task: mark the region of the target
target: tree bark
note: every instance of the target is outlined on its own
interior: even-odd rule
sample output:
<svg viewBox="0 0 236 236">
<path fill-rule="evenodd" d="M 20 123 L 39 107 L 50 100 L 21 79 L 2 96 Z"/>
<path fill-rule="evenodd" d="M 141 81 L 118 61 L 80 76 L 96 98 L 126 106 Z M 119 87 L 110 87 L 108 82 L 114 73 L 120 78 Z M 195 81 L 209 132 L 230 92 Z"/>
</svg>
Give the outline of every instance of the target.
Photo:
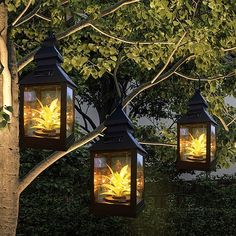
<svg viewBox="0 0 236 236">
<path fill-rule="evenodd" d="M 18 115 L 18 82 L 17 70 L 15 60 L 15 54 L 16 53 L 12 52 L 7 54 L 10 55 L 8 66 L 11 72 L 12 79 L 12 93 L 13 111 L 11 124 L 8 124 L 8 126 L 0 131 L 0 236 L 11 236 L 16 234 L 16 229 L 18 216 L 19 198 L 18 190 L 19 172 L 19 153 L 18 136 L 19 132 Z M 7 10 L 3 2 L 0 6 L 0 30 L 3 30 L 2 35 L 9 48 L 9 43 L 7 43 Z M 2 80 L 4 79 L 1 75 L 0 80 L 1 80 L 0 87 L 0 104 L 2 107 L 3 101 L 3 91 Z M 0 52 L 1 54 L 1 47 Z"/>
</svg>

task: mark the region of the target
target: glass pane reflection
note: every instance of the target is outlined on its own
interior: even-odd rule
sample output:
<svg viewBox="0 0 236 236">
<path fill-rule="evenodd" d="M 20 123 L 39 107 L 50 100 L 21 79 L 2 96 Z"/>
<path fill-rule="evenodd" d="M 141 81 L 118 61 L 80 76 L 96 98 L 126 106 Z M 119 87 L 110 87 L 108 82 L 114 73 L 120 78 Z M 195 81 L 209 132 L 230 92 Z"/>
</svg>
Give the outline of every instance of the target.
<svg viewBox="0 0 236 236">
<path fill-rule="evenodd" d="M 144 174 L 143 161 L 143 157 L 142 155 L 138 153 L 137 156 L 137 190 L 136 194 L 137 200 L 137 204 L 143 199 L 144 183 Z"/>
<path fill-rule="evenodd" d="M 216 149 L 216 127 L 212 125 L 211 126 L 211 153 L 210 151 L 211 155 L 211 161 L 215 159 Z"/>
<path fill-rule="evenodd" d="M 67 120 L 66 118 L 67 123 L 66 127 L 67 137 L 71 135 L 73 131 L 74 119 L 74 115 L 73 98 L 73 90 L 71 88 L 67 87 L 67 111 L 66 116 Z"/>
</svg>

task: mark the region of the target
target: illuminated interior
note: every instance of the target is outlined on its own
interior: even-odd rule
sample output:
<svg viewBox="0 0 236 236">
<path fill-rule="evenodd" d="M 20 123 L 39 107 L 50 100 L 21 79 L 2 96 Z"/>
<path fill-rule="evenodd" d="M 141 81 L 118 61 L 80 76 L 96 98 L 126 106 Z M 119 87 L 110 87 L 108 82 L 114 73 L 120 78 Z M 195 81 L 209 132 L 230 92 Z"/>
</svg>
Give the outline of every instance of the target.
<svg viewBox="0 0 236 236">
<path fill-rule="evenodd" d="M 50 138 L 54 138 L 58 139 L 60 135 L 60 126 L 61 98 L 61 90 L 60 86 L 50 86 L 36 86 L 26 87 L 24 91 L 24 130 L 26 136 L 35 137 Z"/>
<path fill-rule="evenodd" d="M 137 156 L 137 191 L 136 196 L 137 200 L 137 204 L 143 199 L 144 185 L 144 174 L 143 157 L 142 155 L 138 153 Z"/>
<path fill-rule="evenodd" d="M 214 160 L 215 159 L 216 149 L 216 127 L 212 125 L 211 126 L 211 160 Z"/>
<path fill-rule="evenodd" d="M 186 161 L 192 161 L 197 162 L 195 161 L 202 162 L 206 162 L 206 158 L 207 152 L 206 154 L 207 146 L 207 126 L 203 124 L 195 124 L 193 125 L 182 125 L 180 128 L 180 152 L 181 160 Z"/>
<path fill-rule="evenodd" d="M 110 175 L 108 176 L 104 176 L 105 179 L 107 179 L 107 183 L 102 183 L 102 188 L 105 189 L 104 192 L 101 193 L 101 195 L 108 195 L 115 199 L 121 199 L 125 198 L 130 195 L 130 174 L 128 170 L 128 165 L 125 165 L 120 171 L 116 171 L 114 172 L 108 164 L 107 166 L 110 172 Z"/>
<path fill-rule="evenodd" d="M 66 121 L 66 129 L 67 137 L 71 135 L 73 133 L 74 119 L 74 109 L 73 94 L 73 90 L 69 87 L 67 87 L 67 104 Z"/>
<path fill-rule="evenodd" d="M 131 187 L 131 154 L 128 152 L 119 152 L 111 153 L 105 152 L 107 153 L 96 154 L 94 158 L 94 191 L 95 201 L 99 203 L 112 204 L 126 205 L 130 205 Z"/>
</svg>

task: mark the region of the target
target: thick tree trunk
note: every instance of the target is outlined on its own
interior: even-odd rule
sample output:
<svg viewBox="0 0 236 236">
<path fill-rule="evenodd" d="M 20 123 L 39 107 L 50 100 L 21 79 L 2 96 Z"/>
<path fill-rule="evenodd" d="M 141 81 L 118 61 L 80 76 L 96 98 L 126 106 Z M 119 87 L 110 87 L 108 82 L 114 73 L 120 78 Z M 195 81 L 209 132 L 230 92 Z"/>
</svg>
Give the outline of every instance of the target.
<svg viewBox="0 0 236 236">
<path fill-rule="evenodd" d="M 16 231 L 17 222 L 18 216 L 18 211 L 19 197 L 17 192 L 18 176 L 18 171 L 19 167 L 18 162 L 18 156 L 19 154 L 17 150 L 11 149 L 9 146 L 4 148 L 1 144 L 0 153 L 0 236 L 11 236 L 15 235 Z M 2 135 L 0 135 L 2 141 Z M 5 145 L 5 142 L 2 143 Z"/>
<path fill-rule="evenodd" d="M 10 236 L 15 235 L 16 231 L 17 221 L 18 217 L 19 199 L 18 191 L 19 167 L 19 158 L 18 135 L 19 131 L 18 124 L 18 80 L 16 68 L 14 58 L 15 58 L 14 53 L 9 53 L 10 56 L 11 54 L 9 66 L 13 80 L 12 79 L 13 109 L 13 113 L 11 123 L 5 128 L 0 131 L 0 236 L 12 235 Z M 7 10 L 2 2 L 0 5 L 0 30 L 5 29 L 2 35 L 6 43 L 7 41 Z M 3 96 L 2 98 L 3 91 L 2 80 L 5 79 L 0 76 L 1 83 L 0 84 L 0 107 L 3 103 Z M 1 54 L 1 48 L 0 51 Z"/>
</svg>

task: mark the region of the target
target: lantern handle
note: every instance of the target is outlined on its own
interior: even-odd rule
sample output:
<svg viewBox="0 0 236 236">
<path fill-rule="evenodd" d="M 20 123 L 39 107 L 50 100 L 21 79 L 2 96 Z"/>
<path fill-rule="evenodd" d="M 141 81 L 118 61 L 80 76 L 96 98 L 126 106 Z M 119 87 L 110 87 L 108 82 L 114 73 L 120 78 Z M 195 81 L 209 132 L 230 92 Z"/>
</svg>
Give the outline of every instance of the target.
<svg viewBox="0 0 236 236">
<path fill-rule="evenodd" d="M 117 98 L 115 102 L 115 107 L 117 107 L 122 104 L 122 103 L 124 99 L 124 94 L 121 90 L 121 87 L 117 80 L 117 78 L 114 78 L 115 83 L 115 87 L 117 95 Z"/>
<path fill-rule="evenodd" d="M 48 34 L 48 38 L 53 39 L 55 38 L 55 35 L 53 30 L 52 27 L 49 27 Z"/>
<path fill-rule="evenodd" d="M 198 83 L 198 90 L 201 91 L 201 79 L 200 75 L 196 72 L 194 73 L 197 75 Z"/>
</svg>

